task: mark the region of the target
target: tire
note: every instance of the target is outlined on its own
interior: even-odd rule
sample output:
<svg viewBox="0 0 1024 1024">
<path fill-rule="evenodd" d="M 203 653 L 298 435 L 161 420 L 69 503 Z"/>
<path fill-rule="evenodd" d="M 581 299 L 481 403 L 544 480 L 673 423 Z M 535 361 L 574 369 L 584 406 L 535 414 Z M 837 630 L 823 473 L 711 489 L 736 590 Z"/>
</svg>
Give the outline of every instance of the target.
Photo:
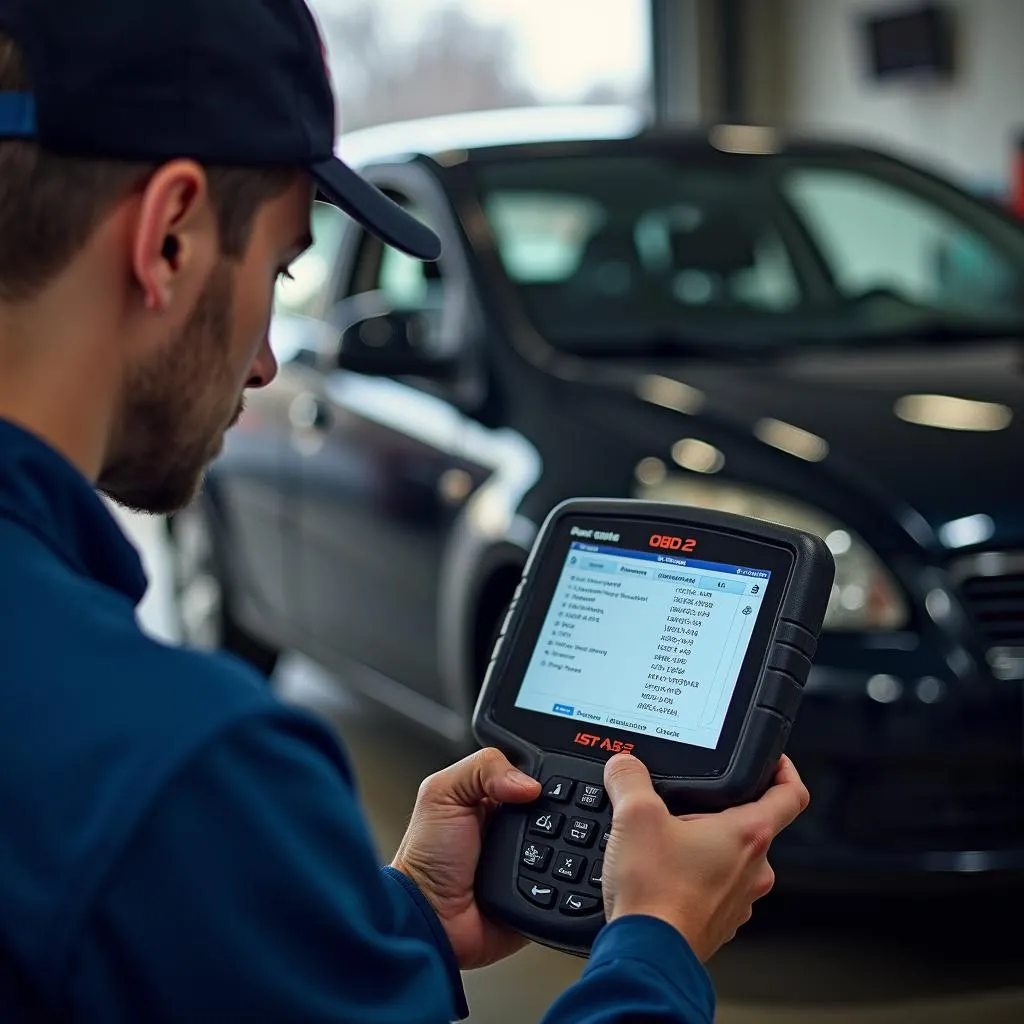
<svg viewBox="0 0 1024 1024">
<path fill-rule="evenodd" d="M 281 652 L 254 636 L 237 622 L 230 609 L 229 591 L 210 511 L 204 499 L 200 497 L 185 509 L 174 515 L 168 524 L 175 604 L 181 641 L 185 646 L 208 651 L 225 651 L 239 657 L 268 679 L 274 673 Z"/>
</svg>

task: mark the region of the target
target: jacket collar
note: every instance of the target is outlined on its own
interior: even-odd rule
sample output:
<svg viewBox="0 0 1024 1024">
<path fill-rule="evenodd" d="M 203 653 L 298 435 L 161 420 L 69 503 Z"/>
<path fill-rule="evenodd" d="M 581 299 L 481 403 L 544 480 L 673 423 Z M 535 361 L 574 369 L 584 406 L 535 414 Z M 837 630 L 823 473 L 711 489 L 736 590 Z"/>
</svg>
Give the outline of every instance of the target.
<svg viewBox="0 0 1024 1024">
<path fill-rule="evenodd" d="M 0 418 L 0 517 L 14 522 L 37 537 L 78 574 L 119 591 L 137 606 L 145 594 L 148 582 L 140 556 L 124 534 L 111 511 L 86 477 L 61 454 L 37 436 L 9 421 Z"/>
</svg>

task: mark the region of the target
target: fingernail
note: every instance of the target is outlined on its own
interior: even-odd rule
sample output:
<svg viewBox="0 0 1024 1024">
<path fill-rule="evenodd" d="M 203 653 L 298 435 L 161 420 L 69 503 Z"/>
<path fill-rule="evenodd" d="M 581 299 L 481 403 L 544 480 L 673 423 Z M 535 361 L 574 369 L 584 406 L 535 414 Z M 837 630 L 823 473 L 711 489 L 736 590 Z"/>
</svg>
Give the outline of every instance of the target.
<svg viewBox="0 0 1024 1024">
<path fill-rule="evenodd" d="M 512 769 L 507 772 L 508 779 L 513 783 L 520 786 L 531 786 L 536 782 L 532 777 L 516 769 Z"/>
</svg>

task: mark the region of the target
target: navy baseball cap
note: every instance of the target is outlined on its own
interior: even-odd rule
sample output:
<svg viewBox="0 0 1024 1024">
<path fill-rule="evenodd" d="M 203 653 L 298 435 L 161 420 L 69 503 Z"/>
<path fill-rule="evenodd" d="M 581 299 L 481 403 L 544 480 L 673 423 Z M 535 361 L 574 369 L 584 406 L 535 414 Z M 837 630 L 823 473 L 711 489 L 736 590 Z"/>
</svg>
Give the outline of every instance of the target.
<svg viewBox="0 0 1024 1024">
<path fill-rule="evenodd" d="M 293 167 L 308 170 L 324 195 L 389 245 L 423 261 L 436 261 L 442 248 L 436 235 L 335 156 L 336 110 L 323 40 L 306 0 L 0 0 L 0 26 L 23 50 L 32 82 L 32 93 L 0 93 L 0 138 L 34 140 L 53 153 L 86 158 L 117 159 L 147 163 L 188 157 L 208 165 Z"/>
</svg>

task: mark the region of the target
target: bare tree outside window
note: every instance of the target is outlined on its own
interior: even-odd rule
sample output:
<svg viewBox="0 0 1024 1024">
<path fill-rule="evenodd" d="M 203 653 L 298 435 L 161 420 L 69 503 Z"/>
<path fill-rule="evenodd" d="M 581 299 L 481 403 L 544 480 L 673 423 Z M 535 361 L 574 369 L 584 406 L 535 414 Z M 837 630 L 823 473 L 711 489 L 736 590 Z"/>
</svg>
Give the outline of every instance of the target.
<svg viewBox="0 0 1024 1024">
<path fill-rule="evenodd" d="M 344 131 L 399 120 L 461 112 L 531 106 L 552 101 L 543 81 L 531 83 L 523 56 L 523 39 L 506 23 L 477 16 L 488 5 L 477 0 L 450 0 L 446 3 L 406 0 L 311 0 L 326 38 Z M 642 85 L 609 80 L 596 65 L 588 82 L 572 101 L 586 103 L 641 103 L 643 95 Z M 565 61 L 580 60 L 579 38 L 565 40 Z M 621 5 L 635 0 L 612 0 Z"/>
</svg>

